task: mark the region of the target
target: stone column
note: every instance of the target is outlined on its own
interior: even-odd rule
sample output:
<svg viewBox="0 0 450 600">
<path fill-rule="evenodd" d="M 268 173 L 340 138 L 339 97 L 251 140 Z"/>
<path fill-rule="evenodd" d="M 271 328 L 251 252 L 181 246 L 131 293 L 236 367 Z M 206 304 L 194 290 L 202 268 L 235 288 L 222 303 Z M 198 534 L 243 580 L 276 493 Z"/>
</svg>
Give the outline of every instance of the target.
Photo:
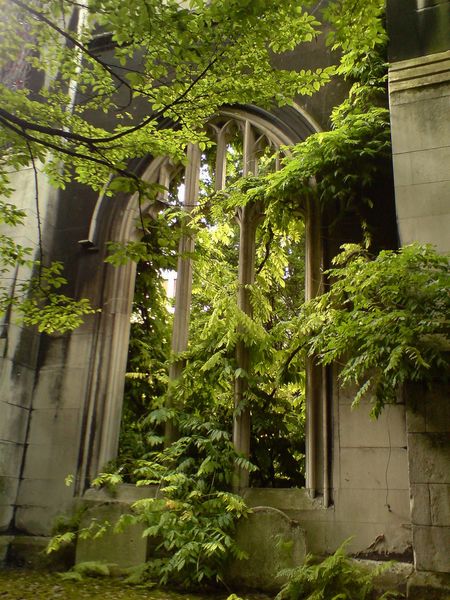
<svg viewBox="0 0 450 600">
<path fill-rule="evenodd" d="M 176 355 L 187 350 L 188 343 L 190 312 L 192 289 L 192 271 L 193 267 L 192 254 L 194 250 L 194 238 L 188 233 L 181 236 L 179 246 L 175 300 L 175 306 L 171 348 L 172 354 Z M 201 154 L 197 145 L 190 144 L 187 153 L 188 162 L 185 174 L 185 194 L 183 203 L 185 212 L 190 213 L 196 206 L 198 197 Z M 180 377 L 183 367 L 183 360 L 173 360 L 169 369 L 169 407 L 175 406 L 173 400 L 170 396 L 170 386 Z M 165 438 L 168 445 L 177 438 L 177 432 L 172 421 L 166 422 Z"/>
<path fill-rule="evenodd" d="M 238 220 L 240 227 L 239 263 L 238 278 L 238 297 L 237 302 L 239 310 L 251 318 L 252 314 L 249 285 L 253 285 L 255 278 L 255 258 L 256 246 L 255 242 L 257 225 L 261 214 L 260 206 L 256 204 L 248 204 L 238 211 Z M 248 457 L 250 453 L 251 424 L 250 407 L 246 401 L 245 394 L 248 388 L 248 376 L 250 372 L 251 364 L 250 348 L 242 341 L 238 341 L 236 349 L 236 360 L 238 369 L 242 369 L 243 375 L 235 378 L 234 387 L 234 404 L 235 412 L 233 434 L 233 441 L 236 451 Z M 238 467 L 235 473 L 233 485 L 234 489 L 249 487 L 249 472 Z"/>
</svg>

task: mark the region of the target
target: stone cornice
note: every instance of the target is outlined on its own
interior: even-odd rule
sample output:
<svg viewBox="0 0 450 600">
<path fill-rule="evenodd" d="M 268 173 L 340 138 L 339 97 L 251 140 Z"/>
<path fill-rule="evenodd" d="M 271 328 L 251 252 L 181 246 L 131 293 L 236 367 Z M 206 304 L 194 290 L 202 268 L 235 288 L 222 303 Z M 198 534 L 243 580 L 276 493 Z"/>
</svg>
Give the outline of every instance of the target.
<svg viewBox="0 0 450 600">
<path fill-rule="evenodd" d="M 390 94 L 415 88 L 439 84 L 450 81 L 450 51 L 438 53 L 398 62 L 391 64 L 389 70 L 389 84 Z"/>
</svg>

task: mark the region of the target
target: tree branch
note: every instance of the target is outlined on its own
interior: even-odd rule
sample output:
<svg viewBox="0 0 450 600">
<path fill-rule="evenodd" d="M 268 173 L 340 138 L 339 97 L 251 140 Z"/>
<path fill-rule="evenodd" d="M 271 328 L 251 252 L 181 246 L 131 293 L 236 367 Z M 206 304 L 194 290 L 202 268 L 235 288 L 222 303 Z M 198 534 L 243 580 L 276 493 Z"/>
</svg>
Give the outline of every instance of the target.
<svg viewBox="0 0 450 600">
<path fill-rule="evenodd" d="M 39 20 L 47 25 L 62 36 L 68 41 L 73 44 L 85 54 L 98 64 L 114 78 L 117 80 L 129 90 L 130 96 L 128 104 L 131 104 L 134 90 L 128 82 L 121 77 L 111 68 L 71 35 L 62 29 L 57 25 L 51 21 L 42 13 L 36 10 L 19 0 L 10 0 L 12 3 L 33 15 Z"/>
</svg>

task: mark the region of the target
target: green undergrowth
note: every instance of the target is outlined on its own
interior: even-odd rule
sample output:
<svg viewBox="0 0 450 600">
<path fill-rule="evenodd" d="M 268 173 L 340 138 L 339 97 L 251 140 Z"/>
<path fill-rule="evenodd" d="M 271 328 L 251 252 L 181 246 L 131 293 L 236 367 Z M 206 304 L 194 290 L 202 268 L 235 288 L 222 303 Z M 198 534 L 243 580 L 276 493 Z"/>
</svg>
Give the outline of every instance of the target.
<svg viewBox="0 0 450 600">
<path fill-rule="evenodd" d="M 377 593 L 375 587 L 375 579 L 388 569 L 392 563 L 383 563 L 375 569 L 370 570 L 366 567 L 357 564 L 347 556 L 346 550 L 349 540 L 347 540 L 337 549 L 334 554 L 319 562 L 312 555 L 308 555 L 303 566 L 283 571 L 279 574 L 288 580 L 274 600 L 386 600 L 404 597 L 397 592 L 389 591 Z"/>
<path fill-rule="evenodd" d="M 151 589 L 145 586 L 134 586 L 125 584 L 123 579 L 119 578 L 91 577 L 78 581 L 63 580 L 57 573 L 18 569 L 0 569 L 0 599 L 6 600 L 144 600 L 225 600 L 229 593 L 189 594 L 182 594 L 164 589 Z M 260 594 L 245 594 L 242 600 L 270 600 L 267 596 Z"/>
<path fill-rule="evenodd" d="M 201 417 L 173 415 L 180 437 L 168 447 L 163 449 L 156 443 L 155 450 L 136 462 L 133 475 L 137 486 L 156 486 L 157 494 L 137 501 L 131 505 L 132 513 L 123 514 L 116 523 L 92 521 L 88 527 L 62 530 L 54 536 L 47 548 L 48 554 L 77 539 L 96 539 L 108 531 L 120 533 L 131 525 L 143 526 L 143 536 L 149 538 L 154 548 L 151 558 L 138 570 L 129 575 L 129 581 L 133 583 L 141 582 L 198 590 L 199 586 L 222 583 L 228 562 L 246 557 L 237 545 L 234 538 L 235 527 L 238 520 L 245 517 L 249 511 L 242 498 L 230 491 L 232 474 L 235 465 L 248 470 L 255 469 L 251 463 L 235 451 L 229 433 L 212 422 L 202 422 Z M 122 483 L 120 469 L 113 473 L 101 473 L 92 484 L 99 487 Z M 72 578 L 78 579 L 84 574 L 75 568 Z M 167 418 L 167 411 L 161 410 L 158 418 Z"/>
</svg>

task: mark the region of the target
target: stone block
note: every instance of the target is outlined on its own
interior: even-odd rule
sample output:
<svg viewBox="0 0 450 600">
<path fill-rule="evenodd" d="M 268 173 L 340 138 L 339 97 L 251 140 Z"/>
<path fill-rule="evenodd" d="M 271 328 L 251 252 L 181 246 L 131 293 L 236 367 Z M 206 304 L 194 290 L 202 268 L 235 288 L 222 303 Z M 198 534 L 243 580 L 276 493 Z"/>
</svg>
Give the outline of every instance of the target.
<svg viewBox="0 0 450 600">
<path fill-rule="evenodd" d="M 14 515 L 14 505 L 6 505 L 0 504 L 0 532 L 9 530 L 13 521 Z"/>
<path fill-rule="evenodd" d="M 398 218 L 403 219 L 421 217 L 427 217 L 430 215 L 445 215 L 449 213 L 450 181 L 439 181 L 421 184 L 401 186 L 396 186 L 396 207 Z"/>
<path fill-rule="evenodd" d="M 400 186 L 409 186 L 413 184 L 413 177 L 411 165 L 411 156 L 409 152 L 405 152 L 407 153 L 395 154 L 393 157 L 394 174 L 395 183 L 395 187 Z"/>
<path fill-rule="evenodd" d="M 31 536 L 21 535 L 19 536 L 14 536 L 10 542 L 8 556 L 8 563 L 13 566 L 37 570 L 43 569 L 48 570 L 53 570 L 66 571 L 74 564 L 75 548 L 74 544 L 66 544 L 57 551 L 47 555 L 46 549 L 50 538 L 41 536 Z"/>
<path fill-rule="evenodd" d="M 19 479 L 18 477 L 14 477 L 0 476 L 0 504 L 14 504 L 16 500 L 18 487 Z"/>
<path fill-rule="evenodd" d="M 323 522 L 305 519 L 301 521 L 301 526 L 305 531 L 307 550 L 309 552 L 316 555 L 331 554 L 339 545 L 335 531 L 335 524 L 333 521 L 329 522 Z"/>
<path fill-rule="evenodd" d="M 398 224 L 401 244 L 406 245 L 414 242 L 427 243 L 431 243 L 436 246 L 437 251 L 442 252 L 446 252 L 450 251 L 450 245 L 448 233 L 450 229 L 450 214 L 444 215 L 408 218 L 398 218 Z"/>
<path fill-rule="evenodd" d="M 19 491 L 17 497 L 17 502 L 18 506 L 38 506 L 45 507 L 49 502 L 50 498 L 64 504 L 72 500 L 73 490 L 65 485 L 64 479 L 53 479 L 47 478 L 43 479 L 33 478 L 25 478 L 20 481 Z"/>
<path fill-rule="evenodd" d="M 334 529 L 332 534 L 334 538 L 332 550 L 333 552 L 341 545 L 344 540 L 349 540 L 347 547 L 348 553 L 370 558 L 379 557 L 383 559 L 393 555 L 397 560 L 400 557 L 406 557 L 407 560 L 411 555 L 412 537 L 410 523 L 397 524 L 396 526 L 388 525 L 384 522 L 378 523 L 356 523 L 352 520 L 351 515 L 347 515 L 347 521 L 340 521 L 335 523 Z"/>
<path fill-rule="evenodd" d="M 433 571 L 445 573 L 450 573 L 450 527 L 430 527 L 413 525 L 413 543 L 415 558 L 415 566 L 418 571 Z"/>
<path fill-rule="evenodd" d="M 106 503 L 117 502 L 129 505 L 139 500 L 147 498 L 153 498 L 157 496 L 159 489 L 158 485 L 142 486 L 138 487 L 132 484 L 122 484 L 111 490 L 106 489 L 108 488 L 89 488 L 84 494 L 82 499 L 85 504 Z"/>
<path fill-rule="evenodd" d="M 338 377 L 335 377 L 333 384 L 333 388 L 339 400 L 339 412 L 342 405 L 352 405 L 359 388 L 353 384 L 349 384 L 342 386 L 339 382 Z M 358 406 L 354 408 L 357 410 L 365 411 L 369 418 L 371 407 L 370 405 L 374 398 L 369 394 L 365 394 L 360 400 Z"/>
<path fill-rule="evenodd" d="M 410 479 L 411 483 L 450 483 L 450 435 L 439 433 L 413 433 L 408 435 L 408 456 Z"/>
<path fill-rule="evenodd" d="M 427 390 L 426 395 L 426 431 L 432 433 L 450 433 L 450 413 L 449 388 L 443 384 L 439 384 L 435 383 L 430 390 Z"/>
<path fill-rule="evenodd" d="M 1 402 L 0 409 L 2 416 L 0 423 L 0 440 L 4 441 L 24 443 L 27 427 L 29 410 L 8 402 Z"/>
<path fill-rule="evenodd" d="M 30 444 L 27 449 L 25 464 L 23 475 L 24 479 L 47 479 L 50 473 L 53 480 L 60 481 L 63 486 L 66 476 L 76 471 L 78 456 L 78 448 L 74 441 L 76 439 L 74 435 L 72 439 L 68 439 L 66 444 Z"/>
<path fill-rule="evenodd" d="M 339 427 L 340 443 L 341 447 L 388 447 L 391 445 L 401 447 L 406 446 L 405 417 L 404 405 L 387 405 L 377 420 L 371 419 L 365 406 L 358 406 L 353 408 L 349 405 L 341 405 L 339 412 Z"/>
<path fill-rule="evenodd" d="M 409 489 L 407 461 L 407 454 L 405 449 L 401 448 L 341 448 L 340 455 L 340 478 L 339 487 L 357 489 Z"/>
<path fill-rule="evenodd" d="M 450 135 L 450 122 L 448 118 L 448 96 L 442 96 L 421 100 L 419 96 L 416 102 L 396 106 L 392 113 L 393 145 L 393 154 L 443 147 L 449 145 Z"/>
<path fill-rule="evenodd" d="M 406 591 L 407 580 L 413 572 L 413 566 L 411 563 L 399 562 L 394 562 L 389 564 L 385 564 L 386 570 L 374 577 L 374 587 L 377 592 L 381 593 L 386 591 L 397 592 L 404 594 Z M 380 561 L 354 559 L 355 564 L 372 572 L 380 568 Z"/>
<path fill-rule="evenodd" d="M 418 404 L 410 405 L 410 401 L 408 399 L 408 406 L 406 412 L 406 421 L 407 433 L 422 433 L 426 432 L 426 406 Z"/>
<path fill-rule="evenodd" d="M 353 523 L 386 523 L 390 528 L 410 522 L 409 490 L 387 490 L 361 489 L 352 489 L 342 488 L 335 491 L 334 497 L 335 511 L 335 521 L 347 521 L 350 514 Z"/>
<path fill-rule="evenodd" d="M 436 526 L 443 526 L 450 527 L 450 484 L 429 484 L 430 494 L 431 523 Z M 450 546 L 449 548 L 449 554 L 450 552 Z"/>
<path fill-rule="evenodd" d="M 408 600 L 438 600 L 450 600 L 450 576 L 445 574 L 420 571 L 416 571 L 408 578 L 407 585 L 407 596 Z"/>
<path fill-rule="evenodd" d="M 7 334 L 7 357 L 18 367 L 25 367 L 34 370 L 36 366 L 39 343 L 39 335 L 31 329 L 18 325 L 15 321 L 16 316 L 13 313 L 12 322 L 8 325 Z M 30 274 L 28 270 L 25 270 L 25 273 L 20 273 L 18 277 L 26 281 Z M 14 374 L 17 377 L 19 373 Z"/>
<path fill-rule="evenodd" d="M 23 445 L 21 444 L 10 442 L 0 441 L 0 476 L 13 477 L 17 477 L 20 473 L 23 450 Z"/>
<path fill-rule="evenodd" d="M 420 184 L 429 182 L 450 181 L 450 145 L 442 147 L 436 147 L 420 151 L 410 152 L 411 161 L 412 179 L 412 184 Z"/>
<path fill-rule="evenodd" d="M 431 517 L 430 494 L 429 484 L 411 484 L 410 490 L 411 520 L 414 525 L 432 525 Z"/>
<path fill-rule="evenodd" d="M 33 399 L 33 409 L 58 407 L 62 400 L 61 398 L 64 373 L 63 369 L 58 368 L 39 371 L 37 378 Z M 67 402 L 64 398 L 64 405 L 67 406 Z M 78 402 L 74 405 L 78 405 L 80 401 L 78 396 Z"/>
<path fill-rule="evenodd" d="M 242 586 L 269 591 L 279 589 L 282 580 L 277 578 L 277 574 L 281 569 L 292 568 L 303 564 L 306 554 L 306 547 L 305 532 L 296 521 L 291 520 L 282 511 L 269 507 L 255 507 L 247 519 L 243 519 L 238 522 L 236 532 L 236 541 L 239 547 L 247 553 L 249 558 L 241 561 L 234 561 L 229 568 L 226 579 L 235 586 Z"/>
<path fill-rule="evenodd" d="M 0 568 L 6 565 L 8 554 L 9 546 L 11 542 L 14 538 L 14 536 L 8 535 L 0 535 Z"/>
<path fill-rule="evenodd" d="M 33 410 L 31 415 L 30 428 L 28 443 L 34 445 L 47 445 L 51 443 L 58 446 L 68 445 L 71 446 L 76 445 L 79 439 L 79 429 L 80 409 L 76 408 L 58 408 L 41 408 Z"/>
<path fill-rule="evenodd" d="M 48 506 L 17 506 L 15 516 L 15 526 L 17 530 L 31 536 L 50 536 L 53 529 L 54 522 L 58 516 L 65 512 L 69 512 L 70 508 L 70 504 L 59 503 L 57 510 L 54 505 Z"/>
<path fill-rule="evenodd" d="M 2 359 L 0 379 L 0 388 L 2 391 L 2 401 L 27 409 L 30 407 L 33 387 L 36 372 L 32 369 L 13 362 L 9 359 Z"/>
<path fill-rule="evenodd" d="M 71 333 L 70 338 L 66 336 L 48 338 L 44 349 L 41 353 L 40 359 L 42 362 L 41 372 L 43 370 L 61 368 L 68 364 L 73 368 L 79 368 L 89 364 L 91 356 L 93 343 L 91 333 L 79 333 L 78 329 Z"/>
<path fill-rule="evenodd" d="M 102 561 L 114 564 L 122 568 L 134 566 L 144 563 L 147 559 L 148 549 L 148 538 L 141 536 L 146 526 L 140 524 L 127 527 L 123 533 L 115 533 L 110 529 L 102 536 L 96 539 L 78 540 L 76 550 L 76 563 L 91 561 Z M 88 527 L 94 518 L 99 523 L 109 522 L 113 526 L 121 515 L 130 512 L 129 505 L 117 502 L 98 505 L 87 510 L 81 521 L 81 527 Z"/>
</svg>

